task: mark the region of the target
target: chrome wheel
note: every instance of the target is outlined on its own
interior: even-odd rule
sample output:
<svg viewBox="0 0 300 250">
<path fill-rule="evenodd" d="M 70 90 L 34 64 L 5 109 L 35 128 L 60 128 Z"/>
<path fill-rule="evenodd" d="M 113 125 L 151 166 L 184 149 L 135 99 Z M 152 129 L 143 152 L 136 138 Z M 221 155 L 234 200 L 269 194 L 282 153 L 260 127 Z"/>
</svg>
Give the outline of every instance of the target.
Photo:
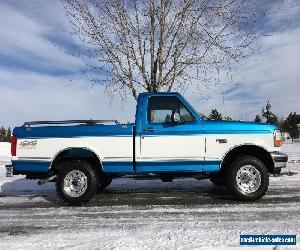
<svg viewBox="0 0 300 250">
<path fill-rule="evenodd" d="M 236 177 L 236 182 L 238 187 L 243 193 L 248 194 L 253 193 L 257 191 L 261 185 L 261 175 L 260 173 L 254 166 L 250 165 L 245 165 L 238 170 Z"/>
<path fill-rule="evenodd" d="M 72 170 L 65 176 L 64 180 L 64 184 L 63 188 L 66 194 L 70 196 L 71 197 L 78 197 L 84 194 L 87 188 L 87 177 L 82 171 L 76 170 Z"/>
</svg>

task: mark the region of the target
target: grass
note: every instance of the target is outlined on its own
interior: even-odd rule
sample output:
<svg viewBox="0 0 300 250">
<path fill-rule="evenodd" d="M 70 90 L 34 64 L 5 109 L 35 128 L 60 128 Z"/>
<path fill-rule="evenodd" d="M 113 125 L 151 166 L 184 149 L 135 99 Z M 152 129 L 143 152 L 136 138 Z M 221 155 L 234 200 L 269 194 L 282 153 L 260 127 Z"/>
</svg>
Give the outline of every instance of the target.
<svg viewBox="0 0 300 250">
<path fill-rule="evenodd" d="M 286 172 L 282 172 L 281 175 L 292 176 L 298 174 L 297 172 L 288 171 Z"/>
</svg>

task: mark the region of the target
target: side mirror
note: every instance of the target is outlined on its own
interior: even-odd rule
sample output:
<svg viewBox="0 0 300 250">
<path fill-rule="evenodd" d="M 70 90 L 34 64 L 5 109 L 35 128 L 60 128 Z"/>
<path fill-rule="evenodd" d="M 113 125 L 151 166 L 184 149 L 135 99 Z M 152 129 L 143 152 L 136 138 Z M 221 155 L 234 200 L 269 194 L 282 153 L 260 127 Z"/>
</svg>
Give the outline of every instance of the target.
<svg viewBox="0 0 300 250">
<path fill-rule="evenodd" d="M 182 120 L 181 119 L 179 113 L 176 112 L 172 114 L 172 118 L 171 116 L 173 122 L 178 123 Z"/>
</svg>

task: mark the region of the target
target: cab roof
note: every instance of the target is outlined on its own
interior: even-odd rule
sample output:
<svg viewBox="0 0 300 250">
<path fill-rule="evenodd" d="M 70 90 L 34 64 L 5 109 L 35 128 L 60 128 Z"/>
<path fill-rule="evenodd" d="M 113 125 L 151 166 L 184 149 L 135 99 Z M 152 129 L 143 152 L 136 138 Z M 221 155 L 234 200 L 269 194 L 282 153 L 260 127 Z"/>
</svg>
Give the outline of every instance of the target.
<svg viewBox="0 0 300 250">
<path fill-rule="evenodd" d="M 142 92 L 144 93 L 140 93 L 139 95 L 144 96 L 148 95 L 149 97 L 149 95 L 153 96 L 160 95 L 167 95 L 165 96 L 170 95 L 182 95 L 178 92 Z"/>
</svg>

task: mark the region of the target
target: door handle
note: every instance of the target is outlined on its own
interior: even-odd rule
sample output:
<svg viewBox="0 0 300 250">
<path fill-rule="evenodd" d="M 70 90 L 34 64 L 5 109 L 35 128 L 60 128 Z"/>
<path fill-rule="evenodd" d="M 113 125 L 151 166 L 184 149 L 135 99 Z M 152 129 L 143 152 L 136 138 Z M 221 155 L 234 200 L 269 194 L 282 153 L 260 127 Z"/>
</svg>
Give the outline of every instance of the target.
<svg viewBox="0 0 300 250">
<path fill-rule="evenodd" d="M 144 132 L 154 132 L 155 131 L 154 128 L 148 128 L 144 129 Z"/>
</svg>

